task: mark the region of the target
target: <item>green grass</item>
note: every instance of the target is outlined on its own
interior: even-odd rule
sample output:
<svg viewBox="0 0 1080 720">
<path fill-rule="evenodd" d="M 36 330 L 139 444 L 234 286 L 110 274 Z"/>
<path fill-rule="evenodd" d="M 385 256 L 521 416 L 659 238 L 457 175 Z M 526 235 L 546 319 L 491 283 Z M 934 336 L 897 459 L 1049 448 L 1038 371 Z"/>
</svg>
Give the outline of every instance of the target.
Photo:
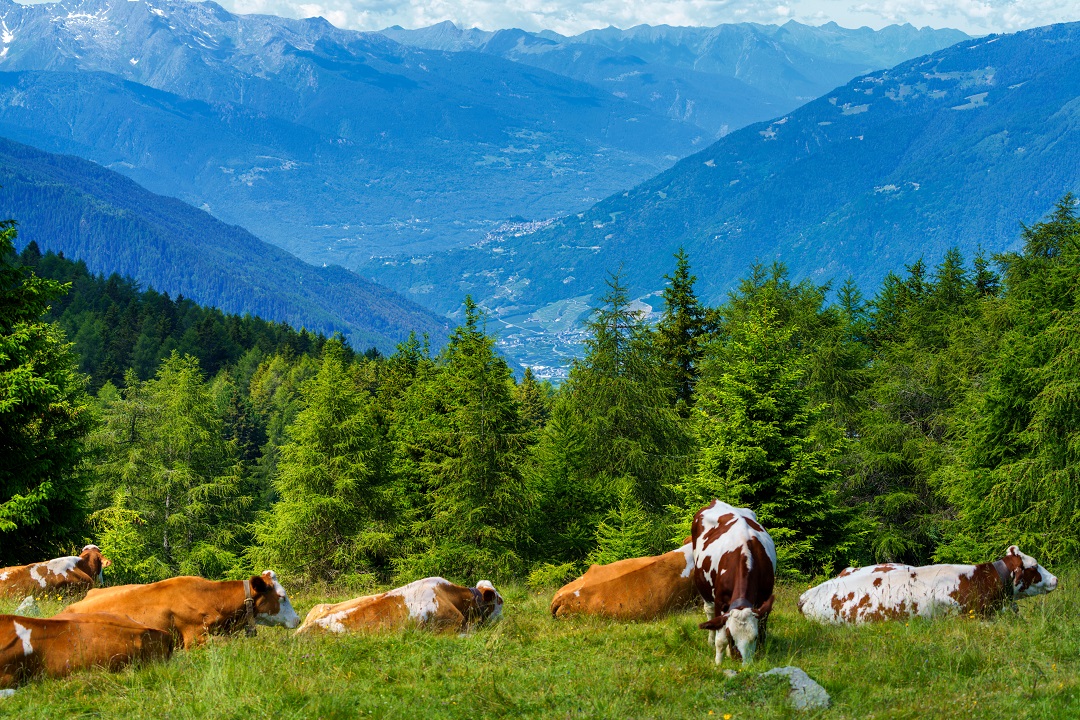
<svg viewBox="0 0 1080 720">
<path fill-rule="evenodd" d="M 1060 590 L 1046 597 L 1022 601 L 1020 615 L 1007 612 L 990 621 L 955 618 L 850 628 L 825 628 L 806 622 L 794 609 L 800 587 L 781 587 L 765 653 L 730 680 L 715 667 L 696 611 L 653 622 L 628 624 L 590 618 L 553 621 L 547 610 L 550 594 L 507 587 L 504 621 L 464 636 L 411 631 L 398 634 L 340 637 L 294 637 L 285 630 L 262 628 L 257 638 L 216 638 L 207 646 L 190 652 L 178 651 L 171 661 L 114 673 L 84 672 L 63 680 L 37 680 L 0 703 L 0 714 L 22 718 L 99 717 L 196 718 L 462 718 L 509 717 L 731 718 L 1080 718 L 1080 569 L 1062 573 Z M 822 714 L 797 714 L 786 706 L 784 680 L 759 678 L 760 670 L 791 664 L 800 666 L 829 690 L 834 706 Z M 293 600 L 301 614 L 322 598 L 300 597 Z M 59 610 L 60 602 L 42 603 L 47 614 Z M 0 612 L 10 612 L 16 603 L 0 600 Z"/>
</svg>

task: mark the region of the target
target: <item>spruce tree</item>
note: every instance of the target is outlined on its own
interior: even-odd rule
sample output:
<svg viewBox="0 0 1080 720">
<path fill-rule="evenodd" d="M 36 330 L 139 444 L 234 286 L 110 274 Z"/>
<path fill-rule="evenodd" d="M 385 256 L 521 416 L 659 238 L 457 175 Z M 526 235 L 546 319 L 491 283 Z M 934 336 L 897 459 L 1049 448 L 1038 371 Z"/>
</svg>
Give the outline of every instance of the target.
<svg viewBox="0 0 1080 720">
<path fill-rule="evenodd" d="M 70 347 L 59 328 L 42 320 L 50 302 L 67 292 L 67 286 L 41 278 L 15 264 L 14 243 L 16 232 L 14 221 L 0 222 L 0 566 L 49 557 L 79 541 L 85 528 L 84 475 L 82 471 L 84 440 L 93 423 L 85 390 L 85 379 L 78 372 Z"/>
<path fill-rule="evenodd" d="M 281 573 L 304 581 L 361 582 L 362 576 L 380 571 L 391 549 L 395 502 L 393 490 L 385 475 L 382 440 L 376 424 L 372 399 L 361 386 L 341 342 L 333 338 L 325 344 L 317 375 L 303 384 L 300 396 L 302 407 L 287 432 L 288 441 L 281 448 L 274 485 L 278 499 L 270 511 L 262 514 L 254 528 L 259 547 L 250 552 L 258 564 L 277 568 Z"/>
<path fill-rule="evenodd" d="M 755 511 L 776 542 L 784 570 L 810 572 L 829 570 L 851 552 L 858 538 L 851 523 L 852 514 L 841 507 L 836 498 L 838 473 L 832 464 L 840 450 L 840 433 L 824 416 L 825 406 L 814 402 L 808 383 L 812 355 L 796 323 L 799 293 L 786 282 L 781 271 L 771 275 L 754 272 L 741 293 L 733 297 L 719 338 L 709 345 L 692 416 L 700 452 L 692 471 L 676 487 L 680 503 L 674 510 L 687 525 L 693 512 L 717 498 Z"/>
<path fill-rule="evenodd" d="M 669 283 L 663 290 L 665 309 L 656 329 L 655 342 L 657 351 L 669 367 L 675 390 L 675 401 L 679 404 L 681 414 L 685 415 L 693 402 L 694 387 L 698 376 L 706 325 L 706 314 L 693 289 L 696 277 L 690 273 L 689 259 L 681 247 L 676 255 L 676 268 L 673 274 L 664 276 Z"/>
</svg>

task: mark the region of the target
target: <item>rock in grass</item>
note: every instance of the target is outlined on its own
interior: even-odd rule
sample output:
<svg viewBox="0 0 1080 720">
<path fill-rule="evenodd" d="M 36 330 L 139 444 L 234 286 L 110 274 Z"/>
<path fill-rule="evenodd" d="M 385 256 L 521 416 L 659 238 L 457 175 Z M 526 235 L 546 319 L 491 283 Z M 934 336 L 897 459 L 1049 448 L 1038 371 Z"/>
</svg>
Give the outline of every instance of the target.
<svg viewBox="0 0 1080 720">
<path fill-rule="evenodd" d="M 11 697 L 16 693 L 15 689 L 0 689 L 0 699 Z"/>
<path fill-rule="evenodd" d="M 802 669 L 792 666 L 774 668 L 762 674 L 765 676 L 786 676 L 790 684 L 791 689 L 788 696 L 789 701 L 796 710 L 823 709 L 828 708 L 830 704 L 830 699 L 825 689 L 805 673 Z"/>
<path fill-rule="evenodd" d="M 33 596 L 26 596 L 18 606 L 15 611 L 15 614 L 26 617 L 40 617 L 41 613 L 40 609 Z"/>
</svg>

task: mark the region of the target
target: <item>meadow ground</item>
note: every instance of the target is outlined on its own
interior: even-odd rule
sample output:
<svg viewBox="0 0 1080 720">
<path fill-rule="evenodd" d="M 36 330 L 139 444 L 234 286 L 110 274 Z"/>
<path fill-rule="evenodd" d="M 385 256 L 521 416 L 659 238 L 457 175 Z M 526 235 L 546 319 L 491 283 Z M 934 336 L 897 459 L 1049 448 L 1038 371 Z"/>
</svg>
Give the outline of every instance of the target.
<svg viewBox="0 0 1080 720">
<path fill-rule="evenodd" d="M 470 718 L 502 717 L 705 718 L 1067 718 L 1080 718 L 1080 567 L 1061 573 L 1061 589 L 1048 596 L 1022 601 L 1019 616 L 1008 611 L 991 620 L 957 618 L 859 627 L 822 628 L 803 619 L 794 607 L 801 588 L 790 584 L 780 588 L 765 652 L 730 680 L 716 667 L 696 610 L 652 622 L 626 624 L 589 617 L 554 621 L 547 612 L 551 592 L 536 593 L 520 588 L 500 588 L 506 600 L 504 621 L 465 635 L 436 635 L 414 629 L 400 634 L 340 637 L 296 637 L 281 628 L 261 628 L 257 638 L 214 638 L 205 648 L 177 652 L 172 660 L 115 673 L 83 672 L 66 679 L 34 681 L 0 703 L 0 716 L 48 719 L 94 717 L 151 718 Z M 831 710 L 799 714 L 786 706 L 786 680 L 759 677 L 761 670 L 796 664 L 824 686 L 833 699 Z M 300 596 L 293 599 L 301 615 L 322 598 Z M 61 604 L 42 602 L 46 615 L 58 611 Z M 11 612 L 17 603 L 0 600 L 0 612 Z"/>
</svg>

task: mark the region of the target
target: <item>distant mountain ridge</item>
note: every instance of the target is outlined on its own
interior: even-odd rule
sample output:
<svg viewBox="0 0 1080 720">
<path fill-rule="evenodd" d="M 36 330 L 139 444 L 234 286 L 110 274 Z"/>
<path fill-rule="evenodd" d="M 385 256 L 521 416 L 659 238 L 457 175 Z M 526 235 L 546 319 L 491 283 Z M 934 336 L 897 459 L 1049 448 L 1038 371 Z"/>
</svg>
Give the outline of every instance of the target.
<svg viewBox="0 0 1080 720">
<path fill-rule="evenodd" d="M 407 48 L 379 34 L 339 30 L 322 19 L 292 20 L 270 16 L 230 14 L 214 2 L 77 0 L 29 5 L 0 0 L 0 71 L 11 73 L 0 90 L 0 132 L 49 151 L 73 152 L 119 170 L 156 192 L 181 198 L 309 260 L 354 265 L 379 253 L 438 249 L 478 239 L 497 220 L 514 215 L 546 217 L 581 209 L 611 192 L 649 177 L 708 140 L 696 126 L 660 115 L 586 83 L 477 52 L 456 54 Z"/>
<path fill-rule="evenodd" d="M 783 117 L 735 132 L 634 189 L 613 195 L 586 211 L 539 227 L 509 226 L 476 245 L 415 266 L 404 259 L 388 261 L 378 275 L 398 287 L 429 287 L 431 277 L 441 281 L 423 297 L 432 307 L 445 307 L 450 297 L 471 291 L 510 329 L 507 343 L 528 343 L 530 334 L 556 327 L 569 330 L 598 295 L 607 272 L 620 269 L 633 294 L 652 305 L 680 245 L 689 252 L 703 297 L 719 301 L 754 260 L 786 262 L 795 277 L 823 282 L 852 276 L 869 292 L 886 274 L 922 257 L 932 260 L 956 245 L 970 257 L 980 247 L 991 253 L 1017 247 L 1022 224 L 1038 221 L 1064 193 L 1080 189 L 1080 22 L 976 39 L 857 79 Z"/>
<path fill-rule="evenodd" d="M 42 250 L 62 251 L 67 257 L 85 261 L 91 272 L 127 276 L 175 297 L 180 295 L 227 312 L 254 315 L 329 335 L 338 330 L 359 350 L 374 346 L 388 353 L 412 331 L 431 334 L 433 344 L 440 344 L 449 331 L 445 320 L 389 290 L 339 267 L 314 267 L 236 227 L 223 224 L 206 213 L 171 198 L 154 195 L 127 178 L 79 158 L 47 153 L 0 137 L 0 217 L 17 219 L 20 248 L 35 240 Z"/>
<path fill-rule="evenodd" d="M 532 33 L 516 29 L 493 31 L 459 28 L 449 21 L 411 31 L 395 26 L 379 32 L 399 42 L 428 49 L 482 52 L 583 80 L 676 119 L 694 123 L 716 138 L 747 124 L 776 117 L 865 72 L 890 67 L 907 59 L 932 52 L 970 38 L 962 31 L 894 25 L 876 31 L 866 27 L 850 30 L 831 22 L 818 28 L 791 21 L 781 26 L 752 23 L 734 23 L 711 27 L 638 26 L 624 30 L 612 27 L 567 37 L 549 31 Z"/>
</svg>

